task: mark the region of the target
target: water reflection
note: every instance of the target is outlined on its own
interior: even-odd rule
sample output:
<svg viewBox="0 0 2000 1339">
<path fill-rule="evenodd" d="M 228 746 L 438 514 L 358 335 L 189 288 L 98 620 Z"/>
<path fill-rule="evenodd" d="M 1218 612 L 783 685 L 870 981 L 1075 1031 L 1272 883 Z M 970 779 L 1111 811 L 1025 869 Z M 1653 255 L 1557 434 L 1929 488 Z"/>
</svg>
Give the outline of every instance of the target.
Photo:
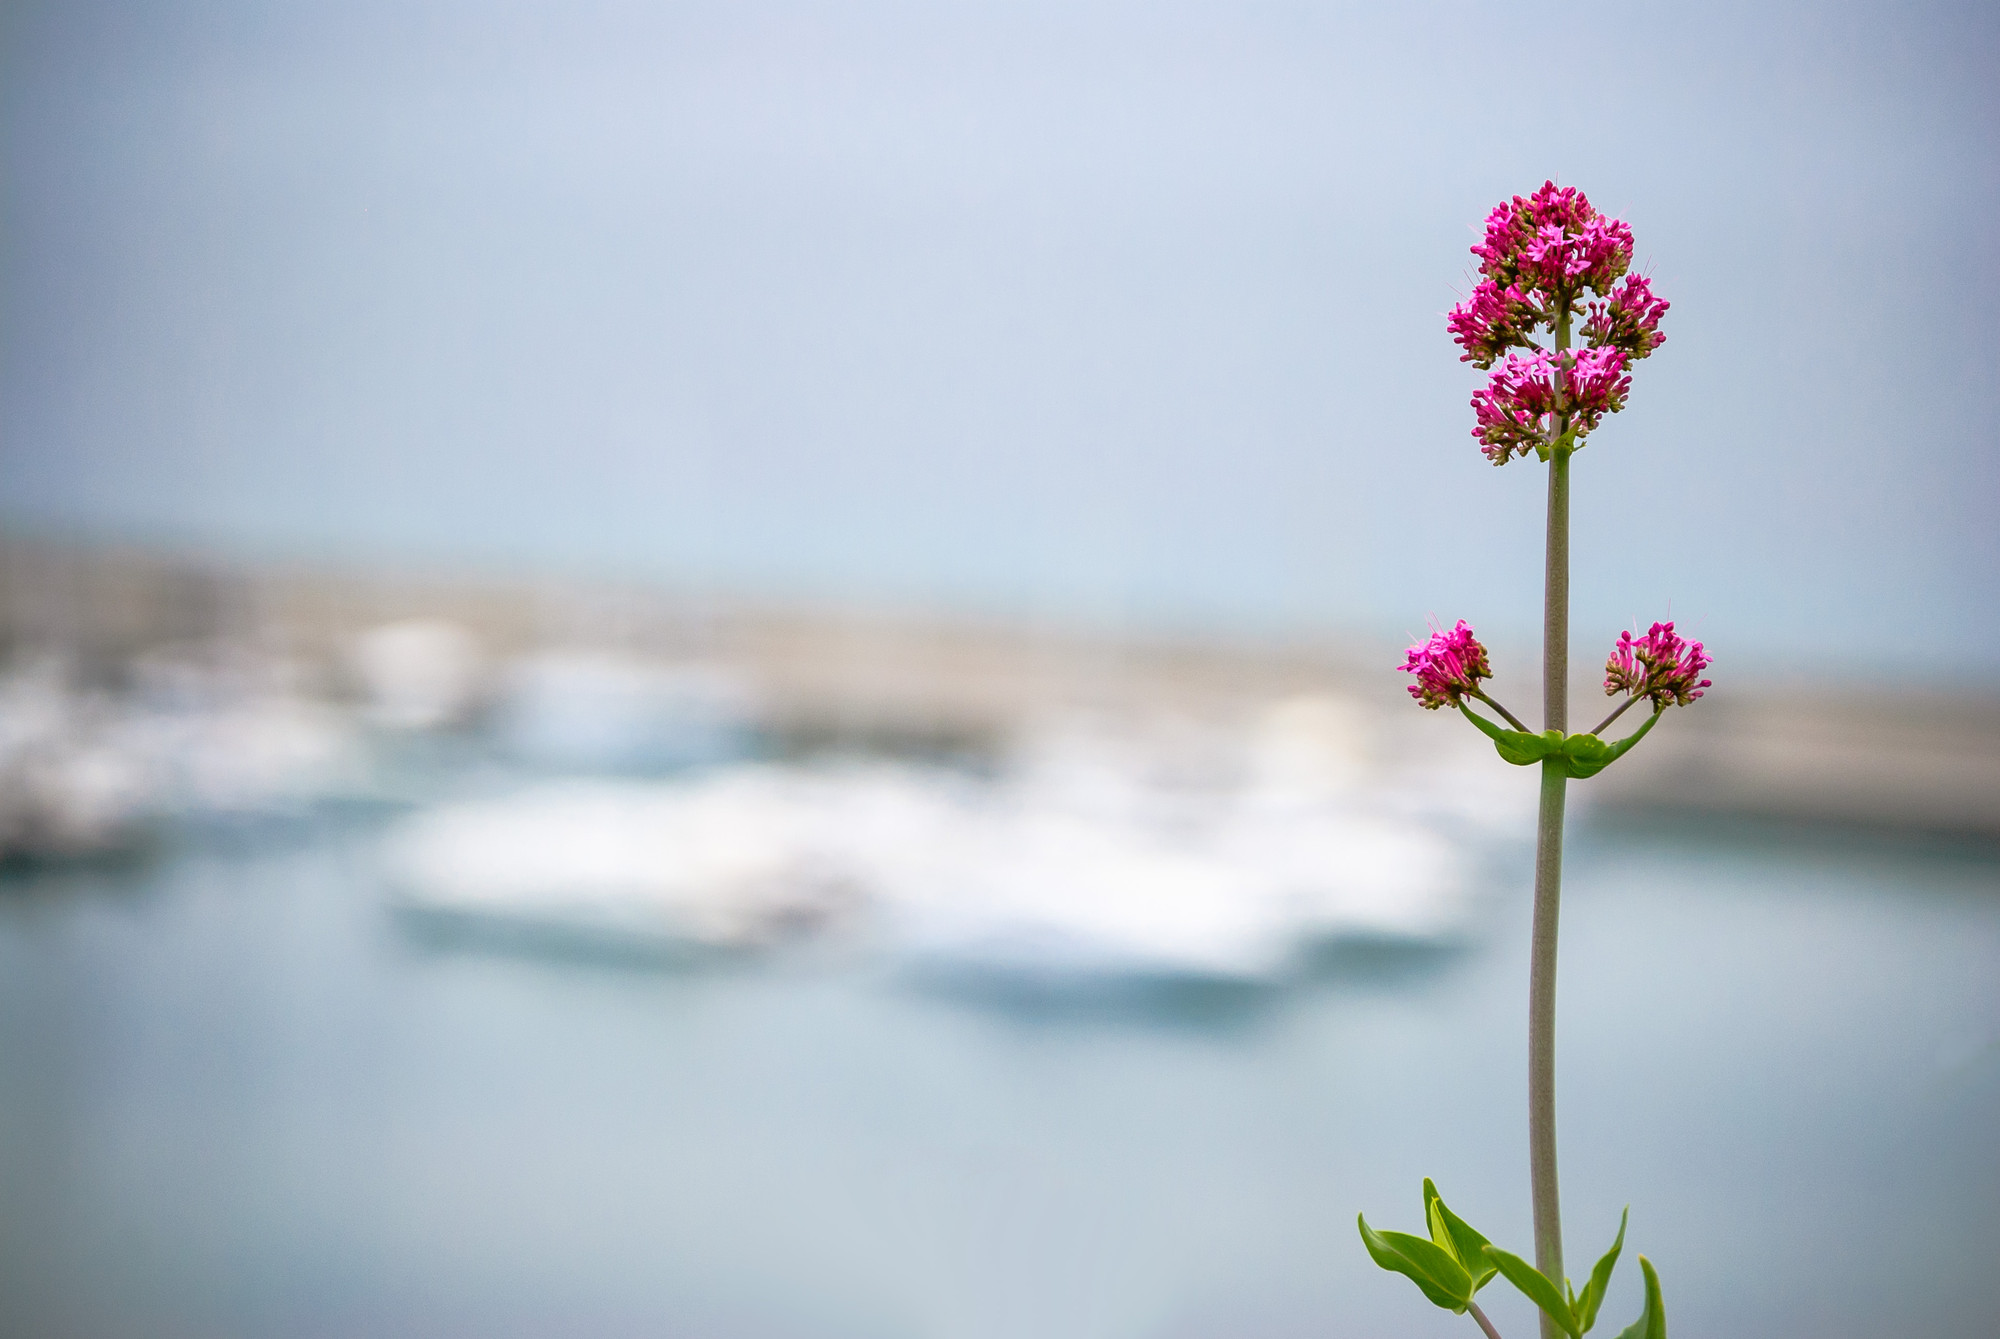
<svg viewBox="0 0 2000 1339">
<path fill-rule="evenodd" d="M 1041 712 L 973 764 L 792 747 L 768 700 L 696 674 L 569 676 L 403 624 L 372 642 L 373 676 L 343 692 L 237 650 L 187 647 L 119 680 L 17 665 L 10 739 L 127 748 L 143 780 L 139 842 L 104 842 L 95 861 L 19 845 L 0 883 L 0 1271 L 10 1334 L 709 1333 L 751 1335 L 1144 1336 L 1458 1333 L 1362 1257 L 1351 1215 L 1409 1219 L 1425 1174 L 1503 1242 L 1527 1240 L 1520 1132 L 1526 869 L 1513 777 L 1484 759 L 1383 745 L 1376 719 L 1335 694 L 1278 693 L 1227 712 Z M 1985 844 L 1625 811 L 1580 822 L 1565 915 L 1562 1072 L 1567 1214 L 1585 1240 L 1633 1203 L 1633 1245 L 1662 1264 L 1677 1328 L 1726 1336 L 1976 1333 L 2000 1301 L 1983 1257 L 2000 1234 L 2000 855 Z M 588 708 L 539 718 L 602 742 L 607 718 L 693 721 L 674 758 L 523 751 L 509 706 L 524 663 L 539 686 L 584 684 Z M 278 742 L 311 720 L 325 748 L 225 746 L 271 722 Z M 231 786 L 189 785 L 207 755 L 231 760 Z M 1607 1314 L 1636 1310 L 1624 1279 Z M 1178 878 L 1180 920 L 1158 913 Z M 1532 1331 L 1496 1302 L 1504 1333 Z"/>
<path fill-rule="evenodd" d="M 1350 1237 L 1355 1208 L 1398 1219 L 1430 1173 L 1504 1238 L 1526 1239 L 1516 1123 L 1524 918 L 1518 887 L 1504 886 L 1455 945 L 1339 944 L 1283 983 L 924 978 L 871 959 L 807 950 L 634 971 L 599 954 L 495 953 L 407 931 L 371 874 L 380 821 L 353 814 L 264 847 L 196 848 L 138 870 L 15 873 L 0 904 L 0 1111 L 7 1204 L 0 1262 L 19 1333 L 631 1333 L 1068 1335 L 1456 1333 L 1364 1265 Z M 1858 840 L 1801 846 L 1783 834 L 1602 826 L 1577 844 L 1564 985 L 1565 1173 L 1577 1233 L 1634 1204 L 1634 1239 L 1667 1270 L 1677 1325 L 1720 1335 L 1976 1333 L 1995 1286 L 1971 1258 L 1997 1237 L 1991 1133 L 2000 1110 L 1999 866 L 1973 849 L 1923 852 Z M 1868 1224 L 1894 1223 L 1899 1246 L 1885 1254 Z"/>
</svg>

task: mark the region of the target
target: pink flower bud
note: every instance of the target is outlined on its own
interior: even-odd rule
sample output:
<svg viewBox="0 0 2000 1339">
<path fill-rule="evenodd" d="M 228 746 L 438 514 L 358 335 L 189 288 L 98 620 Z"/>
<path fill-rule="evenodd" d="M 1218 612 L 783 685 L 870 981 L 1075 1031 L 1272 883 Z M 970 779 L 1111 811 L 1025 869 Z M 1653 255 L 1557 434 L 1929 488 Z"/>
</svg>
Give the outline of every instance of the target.
<svg viewBox="0 0 2000 1339">
<path fill-rule="evenodd" d="M 1463 619 L 1450 631 L 1435 629 L 1427 642 L 1409 648 L 1402 670 L 1416 676 L 1418 681 L 1407 688 L 1409 692 L 1424 708 L 1434 710 L 1447 705 L 1457 706 L 1465 695 L 1476 694 L 1478 680 L 1492 677 L 1486 650 Z"/>
<path fill-rule="evenodd" d="M 1605 692 L 1612 697 L 1622 692 L 1632 696 L 1649 698 L 1657 711 L 1669 705 L 1686 705 L 1703 696 L 1702 690 L 1713 685 L 1711 680 L 1698 678 L 1712 662 L 1700 642 L 1690 643 L 1675 634 L 1673 622 L 1655 623 L 1643 637 L 1635 638 L 1631 632 L 1622 633 L 1606 664 Z"/>
<path fill-rule="evenodd" d="M 1481 260 L 1480 273 L 1503 289 L 1518 286 L 1532 296 L 1548 295 L 1566 302 L 1586 287 L 1603 296 L 1630 265 L 1634 241 L 1628 224 L 1598 213 L 1580 191 L 1548 182 L 1531 197 L 1516 196 L 1488 214 L 1483 242 L 1470 250 Z"/>
<path fill-rule="evenodd" d="M 1610 345 L 1622 349 L 1630 360 L 1642 359 L 1665 341 L 1665 335 L 1658 330 L 1659 322 L 1671 304 L 1652 294 L 1649 280 L 1640 275 L 1628 275 L 1612 292 L 1608 301 L 1589 303 L 1583 334 L 1593 345 Z"/>
<path fill-rule="evenodd" d="M 1465 351 L 1461 360 L 1482 368 L 1490 367 L 1495 359 L 1512 347 L 1534 347 L 1527 335 L 1543 317 L 1519 287 L 1502 288 L 1490 280 L 1483 280 L 1475 288 L 1471 296 L 1453 308 L 1446 322 L 1455 342 Z"/>
<path fill-rule="evenodd" d="M 1555 363 L 1551 354 L 1539 351 L 1527 355 L 1509 354 L 1491 375 L 1486 386 L 1472 396 L 1476 419 L 1473 435 L 1483 443 L 1482 450 L 1496 465 L 1505 463 L 1514 453 L 1525 454 L 1533 447 L 1547 444 L 1547 432 L 1556 408 Z"/>
<path fill-rule="evenodd" d="M 1550 442 L 1556 433 L 1558 415 L 1569 414 L 1570 426 L 1580 437 L 1596 429 L 1604 415 L 1622 409 L 1630 387 L 1624 353 L 1607 346 L 1559 354 L 1538 350 L 1525 355 L 1510 353 L 1472 399 L 1476 420 L 1473 435 L 1482 442 L 1482 450 L 1496 465 Z"/>
<path fill-rule="evenodd" d="M 1626 354 L 1615 346 L 1581 350 L 1568 355 L 1565 381 L 1566 405 L 1579 436 L 1595 429 L 1603 416 L 1622 409 L 1630 388 L 1630 377 L 1626 370 Z"/>
</svg>

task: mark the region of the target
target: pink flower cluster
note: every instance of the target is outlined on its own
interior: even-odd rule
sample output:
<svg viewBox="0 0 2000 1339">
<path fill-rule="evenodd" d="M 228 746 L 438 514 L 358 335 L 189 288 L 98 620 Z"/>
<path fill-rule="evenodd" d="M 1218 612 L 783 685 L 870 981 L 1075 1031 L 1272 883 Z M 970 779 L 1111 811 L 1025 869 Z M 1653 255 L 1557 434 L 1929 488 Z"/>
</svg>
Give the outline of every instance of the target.
<svg viewBox="0 0 2000 1339">
<path fill-rule="evenodd" d="M 1466 694 L 1477 695 L 1477 682 L 1492 675 L 1486 650 L 1463 619 L 1452 630 L 1435 630 L 1427 642 L 1409 648 L 1402 670 L 1416 676 L 1418 681 L 1407 688 L 1409 692 L 1424 708 L 1434 710 L 1447 705 L 1457 706 Z"/>
<path fill-rule="evenodd" d="M 1446 324 L 1455 342 L 1465 351 L 1460 360 L 1485 369 L 1510 348 L 1534 346 L 1530 334 L 1544 319 L 1542 310 L 1518 284 L 1503 287 L 1489 280 L 1476 285 L 1473 294 L 1449 313 Z"/>
<path fill-rule="evenodd" d="M 1712 662 L 1699 642 L 1690 643 L 1676 634 L 1672 622 L 1654 623 L 1644 636 L 1636 638 L 1629 632 L 1622 633 L 1606 664 L 1605 692 L 1611 697 L 1623 692 L 1631 696 L 1649 698 L 1657 711 L 1669 705 L 1686 705 L 1702 696 L 1702 690 L 1713 685 L 1711 680 L 1698 677 Z"/>
<path fill-rule="evenodd" d="M 1474 396 L 1475 436 L 1495 465 L 1554 441 L 1566 427 L 1579 439 L 1596 428 L 1604 415 L 1622 409 L 1630 383 L 1628 367 L 1665 341 L 1658 324 L 1670 304 L 1655 296 L 1646 277 L 1628 274 L 1634 247 L 1630 226 L 1597 212 L 1579 190 L 1547 183 L 1533 195 L 1501 203 L 1488 217 L 1482 242 L 1472 248 L 1482 277 L 1470 296 L 1451 310 L 1446 324 L 1465 361 L 1483 369 L 1499 364 L 1487 386 Z M 1563 356 L 1540 348 L 1533 338 L 1538 329 L 1554 328 L 1574 312 L 1586 289 L 1598 299 L 1587 304 L 1581 334 L 1589 347 Z"/>
<path fill-rule="evenodd" d="M 1496 464 L 1549 443 L 1558 433 L 1558 416 L 1566 415 L 1579 437 L 1595 429 L 1605 414 L 1617 412 L 1624 405 L 1630 386 L 1626 355 L 1620 348 L 1606 346 L 1556 354 L 1538 349 L 1528 355 L 1508 354 L 1483 388 L 1475 392 L 1472 401 L 1476 416 L 1475 436 L 1482 442 L 1482 451 Z"/>
<path fill-rule="evenodd" d="M 1589 303 L 1582 333 L 1592 345 L 1619 347 L 1630 360 L 1643 359 L 1666 339 L 1657 327 L 1670 304 L 1652 294 L 1649 280 L 1639 275 L 1628 275 L 1611 293 L 1609 300 Z"/>
<path fill-rule="evenodd" d="M 1532 197 L 1516 197 L 1495 207 L 1486 220 L 1484 241 L 1471 250 L 1481 261 L 1480 274 L 1504 288 L 1518 284 L 1568 303 L 1585 287 L 1602 295 L 1630 266 L 1634 242 L 1629 225 L 1599 213 L 1579 190 L 1547 182 Z"/>
</svg>

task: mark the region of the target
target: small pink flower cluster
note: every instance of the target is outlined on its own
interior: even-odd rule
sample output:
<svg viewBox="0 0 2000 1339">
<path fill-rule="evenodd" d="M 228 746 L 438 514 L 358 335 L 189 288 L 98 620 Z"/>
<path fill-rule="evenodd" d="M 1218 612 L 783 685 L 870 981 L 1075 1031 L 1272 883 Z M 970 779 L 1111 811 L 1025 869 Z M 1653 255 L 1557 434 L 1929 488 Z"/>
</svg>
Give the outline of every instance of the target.
<svg viewBox="0 0 2000 1339">
<path fill-rule="evenodd" d="M 1541 225 L 1520 252 L 1519 274 L 1535 287 L 1557 295 L 1574 296 L 1585 288 L 1601 293 L 1630 267 L 1634 241 L 1629 226 L 1622 221 L 1597 214 L 1575 228 L 1551 224 Z M 1588 201 L 1576 195 L 1584 210 L 1589 210 Z"/>
<path fill-rule="evenodd" d="M 1471 401 L 1476 413 L 1475 435 L 1482 443 L 1482 450 L 1496 465 L 1550 442 L 1557 433 L 1557 415 L 1566 414 L 1579 437 L 1595 429 L 1605 414 L 1621 410 L 1631 387 L 1625 353 L 1619 348 L 1607 346 L 1557 354 L 1541 350 L 1525 355 L 1509 354 Z"/>
<path fill-rule="evenodd" d="M 1621 348 L 1631 360 L 1643 359 L 1664 342 L 1665 336 L 1658 328 L 1660 319 L 1671 305 L 1652 293 L 1649 280 L 1639 275 L 1629 275 L 1612 291 L 1608 302 L 1590 302 L 1582 332 L 1590 344 Z"/>
<path fill-rule="evenodd" d="M 1461 360 L 1485 369 L 1510 348 L 1534 346 L 1530 334 L 1544 318 L 1528 294 L 1517 285 L 1503 287 L 1491 281 L 1482 281 L 1467 300 L 1452 309 L 1447 319 L 1448 331 L 1465 352 Z"/>
<path fill-rule="evenodd" d="M 1702 696 L 1702 690 L 1713 685 L 1711 680 L 1698 678 L 1712 662 L 1699 642 L 1689 643 L 1675 633 L 1673 622 L 1655 623 L 1643 637 L 1635 638 L 1631 632 L 1624 632 L 1606 663 L 1605 693 L 1611 697 L 1623 692 L 1631 696 L 1649 698 L 1657 711 L 1669 705 L 1686 705 Z"/>
<path fill-rule="evenodd" d="M 1446 324 L 1465 361 L 1485 370 L 1500 362 L 1487 386 L 1474 396 L 1475 436 L 1495 465 L 1554 441 L 1566 427 L 1579 438 L 1594 430 L 1604 415 L 1622 409 L 1630 384 L 1628 367 L 1665 341 L 1658 324 L 1670 304 L 1655 296 L 1646 277 L 1627 274 L 1633 255 L 1633 233 L 1623 221 L 1600 214 L 1580 191 L 1547 183 L 1531 197 L 1517 197 L 1496 207 L 1487 219 L 1482 243 L 1473 247 L 1482 278 L 1470 296 L 1451 310 Z M 1581 332 L 1589 348 L 1561 355 L 1537 347 L 1532 335 L 1567 318 L 1587 289 L 1598 298 L 1587 306 Z"/>
<path fill-rule="evenodd" d="M 1426 643 L 1409 648 L 1402 670 L 1416 676 L 1418 681 L 1407 688 L 1409 692 L 1424 708 L 1434 710 L 1447 705 L 1457 706 L 1467 694 L 1477 695 L 1478 680 L 1492 677 L 1487 652 L 1465 620 L 1459 620 L 1452 630 L 1435 630 Z"/>
<path fill-rule="evenodd" d="M 1628 224 L 1598 213 L 1579 189 L 1547 183 L 1531 197 L 1517 197 L 1496 207 L 1487 217 L 1484 242 L 1471 250 L 1481 260 L 1481 275 L 1505 288 L 1518 284 L 1568 303 L 1585 287 L 1602 295 L 1630 267 L 1634 241 Z"/>
</svg>

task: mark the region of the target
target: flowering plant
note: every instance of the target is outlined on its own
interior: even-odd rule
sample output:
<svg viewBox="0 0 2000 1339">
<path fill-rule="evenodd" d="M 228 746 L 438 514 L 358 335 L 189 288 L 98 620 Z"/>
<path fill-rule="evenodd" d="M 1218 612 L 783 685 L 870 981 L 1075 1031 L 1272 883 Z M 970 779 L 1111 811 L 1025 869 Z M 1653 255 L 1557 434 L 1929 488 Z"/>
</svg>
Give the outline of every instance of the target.
<svg viewBox="0 0 2000 1339">
<path fill-rule="evenodd" d="M 1659 324 L 1668 307 L 1642 275 L 1630 274 L 1634 237 L 1625 222 L 1599 213 L 1580 191 L 1547 183 L 1533 195 L 1504 202 L 1488 215 L 1481 243 L 1473 247 L 1481 277 L 1471 294 L 1451 311 L 1446 324 L 1465 361 L 1491 373 L 1473 397 L 1474 437 L 1495 466 L 1532 454 L 1549 465 L 1544 621 L 1543 731 L 1534 732 L 1480 686 L 1493 675 L 1488 654 L 1464 619 L 1410 648 L 1402 669 L 1416 678 L 1408 691 L 1427 710 L 1452 707 L 1492 739 L 1501 758 L 1514 765 L 1541 765 L 1541 777 L 1529 994 L 1529 1144 L 1535 1242 L 1534 1264 L 1493 1245 L 1448 1208 L 1429 1179 L 1423 1186 L 1426 1236 L 1377 1230 L 1358 1220 L 1365 1247 L 1381 1267 L 1404 1274 L 1436 1305 L 1471 1316 L 1490 1339 L 1499 1334 L 1474 1297 L 1493 1277 L 1504 1277 L 1540 1308 L 1542 1339 L 1577 1338 L 1592 1328 L 1624 1243 L 1625 1221 L 1579 1294 L 1564 1275 L 1556 1158 L 1554 1103 L 1554 992 L 1566 782 L 1596 775 L 1638 744 L 1669 706 L 1685 706 L 1702 697 L 1711 656 L 1667 622 L 1620 636 L 1606 663 L 1605 693 L 1625 700 L 1587 733 L 1567 731 L 1569 474 L 1571 458 L 1608 416 L 1625 408 L 1633 366 L 1665 342 Z M 1641 1316 L 1618 1339 L 1666 1339 L 1664 1308 L 1656 1269 L 1643 1254 L 1644 1302 Z M 1652 704 L 1648 718 L 1626 738 L 1608 743 L 1600 736 L 1641 699 Z M 1472 709 L 1475 701 L 1499 715 L 1505 726 Z"/>
</svg>

